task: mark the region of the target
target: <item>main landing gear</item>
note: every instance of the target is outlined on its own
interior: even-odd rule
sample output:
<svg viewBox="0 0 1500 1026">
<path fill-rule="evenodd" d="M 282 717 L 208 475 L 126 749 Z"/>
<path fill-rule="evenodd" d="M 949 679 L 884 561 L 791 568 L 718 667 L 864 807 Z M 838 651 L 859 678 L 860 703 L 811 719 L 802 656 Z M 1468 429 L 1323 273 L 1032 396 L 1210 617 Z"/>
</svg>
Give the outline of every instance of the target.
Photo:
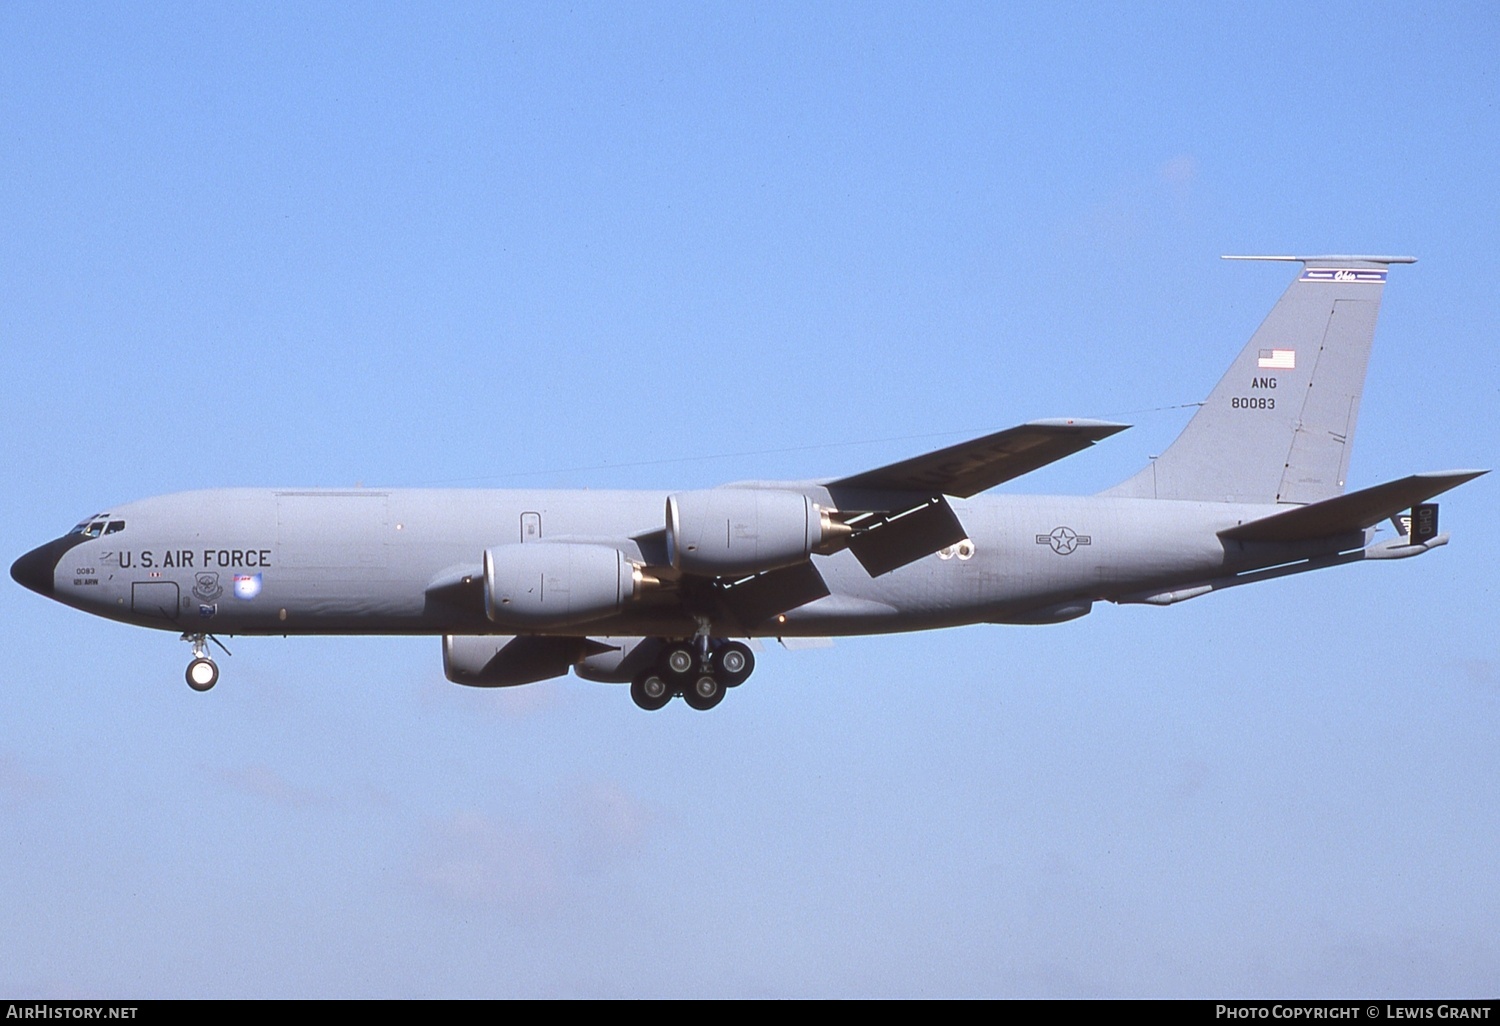
<svg viewBox="0 0 1500 1026">
<path fill-rule="evenodd" d="M 208 653 L 207 642 L 211 640 L 228 654 L 228 649 L 213 636 L 202 633 L 183 633 L 181 640 L 192 642 L 193 658 L 188 665 L 185 674 L 186 683 L 196 692 L 205 692 L 213 688 L 219 679 L 219 670 L 215 662 Z"/>
<path fill-rule="evenodd" d="M 743 643 L 701 636 L 688 641 L 670 643 L 664 647 L 655 665 L 639 673 L 631 684 L 631 697 L 639 707 L 651 711 L 662 709 L 678 693 L 690 707 L 702 711 L 712 709 L 722 701 L 727 689 L 736 687 L 749 677 L 754 667 L 754 658 L 750 649 Z"/>
</svg>

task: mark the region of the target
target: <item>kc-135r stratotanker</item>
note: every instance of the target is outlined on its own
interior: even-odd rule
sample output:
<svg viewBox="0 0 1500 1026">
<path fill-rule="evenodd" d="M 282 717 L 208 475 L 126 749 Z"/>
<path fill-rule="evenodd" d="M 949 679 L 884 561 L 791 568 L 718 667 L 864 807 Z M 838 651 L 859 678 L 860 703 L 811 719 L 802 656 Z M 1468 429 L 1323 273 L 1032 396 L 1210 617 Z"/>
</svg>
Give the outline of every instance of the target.
<svg viewBox="0 0 1500 1026">
<path fill-rule="evenodd" d="M 573 672 L 590 681 L 629 683 L 636 704 L 657 710 L 679 693 L 694 709 L 712 708 L 753 670 L 753 651 L 740 639 L 821 637 L 921 630 L 976 623 L 1049 624 L 1084 616 L 1096 601 L 1168 605 L 1225 588 L 1362 560 L 1407 558 L 1446 544 L 1431 498 L 1485 471 L 1423 473 L 1346 494 L 1344 486 L 1378 309 L 1390 265 L 1414 262 L 1409 256 L 1258 257 L 1302 263 L 1301 272 L 1173 444 L 1133 477 L 1092 497 L 979 494 L 1094 444 L 1127 425 L 1084 419 L 1039 420 L 881 468 L 825 480 L 745 482 L 693 491 L 227 489 L 170 495 L 114 507 L 16 560 L 11 575 L 38 594 L 113 620 L 179 632 L 194 646 L 186 680 L 196 690 L 211 689 L 219 675 L 206 644 L 218 634 L 441 634 L 445 674 L 456 683 L 485 687 L 525 684 Z M 1396 535 L 1377 542 L 1377 525 L 1389 517 Z"/>
</svg>

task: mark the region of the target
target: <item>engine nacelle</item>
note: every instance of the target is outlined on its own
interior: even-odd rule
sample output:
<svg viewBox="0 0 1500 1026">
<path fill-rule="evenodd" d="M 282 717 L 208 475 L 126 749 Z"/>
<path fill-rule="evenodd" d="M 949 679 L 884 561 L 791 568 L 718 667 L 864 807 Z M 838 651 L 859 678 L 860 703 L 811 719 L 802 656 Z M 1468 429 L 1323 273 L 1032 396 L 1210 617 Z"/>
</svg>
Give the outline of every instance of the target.
<svg viewBox="0 0 1500 1026">
<path fill-rule="evenodd" d="M 533 636 L 450 636 L 443 637 L 443 660 L 445 676 L 452 682 L 473 687 L 509 687 L 557 677 L 567 673 L 570 667 L 584 655 L 583 640 L 577 638 Z"/>
<path fill-rule="evenodd" d="M 573 666 L 574 673 L 581 679 L 603 683 L 628 683 L 641 671 L 654 665 L 666 643 L 663 639 L 654 637 L 589 637 L 588 641 L 592 651 Z"/>
<path fill-rule="evenodd" d="M 498 624 L 519 629 L 545 629 L 589 622 L 617 613 L 651 581 L 617 549 L 604 544 L 558 542 L 500 545 L 484 552 L 485 602 L 488 619 Z"/>
<path fill-rule="evenodd" d="M 686 573 L 705 576 L 748 575 L 805 562 L 812 554 L 831 552 L 843 544 L 852 531 L 804 495 L 795 492 L 754 488 L 722 488 L 671 495 L 666 503 L 666 541 L 671 566 Z"/>
</svg>

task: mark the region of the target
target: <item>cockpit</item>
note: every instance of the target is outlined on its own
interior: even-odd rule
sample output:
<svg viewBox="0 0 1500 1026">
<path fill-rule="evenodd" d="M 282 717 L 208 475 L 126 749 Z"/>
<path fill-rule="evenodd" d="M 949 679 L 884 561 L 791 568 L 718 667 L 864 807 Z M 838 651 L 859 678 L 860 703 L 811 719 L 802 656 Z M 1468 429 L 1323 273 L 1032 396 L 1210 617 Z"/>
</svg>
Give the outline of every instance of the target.
<svg viewBox="0 0 1500 1026">
<path fill-rule="evenodd" d="M 100 513 L 85 519 L 78 524 L 68 532 L 68 536 L 80 535 L 90 539 L 121 532 L 125 529 L 125 520 L 111 519 L 111 515 L 107 513 Z"/>
</svg>

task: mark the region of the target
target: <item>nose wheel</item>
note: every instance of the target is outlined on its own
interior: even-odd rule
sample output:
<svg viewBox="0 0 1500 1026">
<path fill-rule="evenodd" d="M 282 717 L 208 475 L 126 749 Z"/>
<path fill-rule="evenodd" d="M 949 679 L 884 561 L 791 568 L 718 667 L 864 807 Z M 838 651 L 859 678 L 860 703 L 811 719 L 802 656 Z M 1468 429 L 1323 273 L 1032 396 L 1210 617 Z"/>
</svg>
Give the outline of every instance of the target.
<svg viewBox="0 0 1500 1026">
<path fill-rule="evenodd" d="M 205 692 L 213 688 L 219 679 L 219 670 L 216 663 L 208 653 L 208 642 L 211 641 L 229 655 L 228 649 L 216 638 L 205 633 L 189 634 L 185 633 L 181 640 L 190 642 L 192 646 L 193 656 L 185 671 L 185 679 L 190 688 L 197 692 Z"/>
<path fill-rule="evenodd" d="M 198 692 L 205 692 L 214 687 L 219 677 L 219 671 L 217 665 L 211 658 L 202 657 L 193 659 L 188 665 L 185 675 L 189 687 Z"/>
</svg>

